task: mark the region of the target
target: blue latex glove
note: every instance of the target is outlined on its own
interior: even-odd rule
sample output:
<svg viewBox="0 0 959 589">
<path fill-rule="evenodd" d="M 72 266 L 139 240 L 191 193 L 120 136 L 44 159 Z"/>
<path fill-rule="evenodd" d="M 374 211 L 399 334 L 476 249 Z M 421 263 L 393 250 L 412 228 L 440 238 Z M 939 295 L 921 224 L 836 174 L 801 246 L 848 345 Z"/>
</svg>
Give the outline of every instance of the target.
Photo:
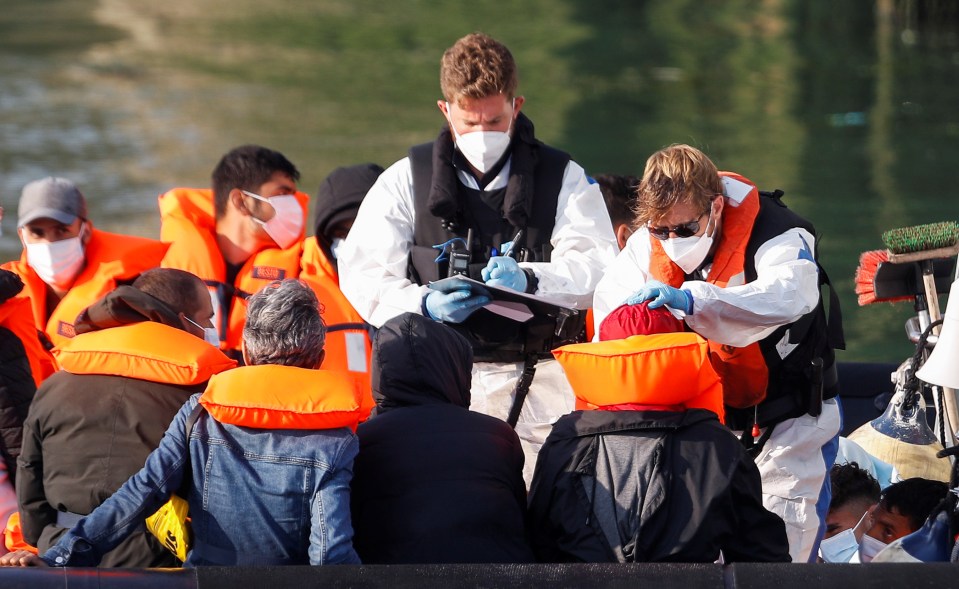
<svg viewBox="0 0 959 589">
<path fill-rule="evenodd" d="M 638 304 L 645 301 L 650 301 L 648 307 L 652 309 L 658 308 L 664 305 L 674 309 L 681 310 L 688 314 L 692 312 L 693 298 L 690 292 L 672 287 L 655 280 L 649 280 L 641 289 L 627 299 L 626 303 L 630 305 Z"/>
<path fill-rule="evenodd" d="M 484 282 L 492 286 L 505 287 L 520 292 L 525 292 L 527 284 L 527 275 L 512 257 L 497 256 L 491 258 L 486 267 L 480 272 Z"/>
<path fill-rule="evenodd" d="M 426 296 L 424 305 L 428 314 L 433 320 L 454 323 L 459 323 L 467 319 L 470 315 L 490 301 L 489 297 L 482 295 L 472 295 L 470 291 L 467 289 L 448 292 L 432 291 Z"/>
</svg>

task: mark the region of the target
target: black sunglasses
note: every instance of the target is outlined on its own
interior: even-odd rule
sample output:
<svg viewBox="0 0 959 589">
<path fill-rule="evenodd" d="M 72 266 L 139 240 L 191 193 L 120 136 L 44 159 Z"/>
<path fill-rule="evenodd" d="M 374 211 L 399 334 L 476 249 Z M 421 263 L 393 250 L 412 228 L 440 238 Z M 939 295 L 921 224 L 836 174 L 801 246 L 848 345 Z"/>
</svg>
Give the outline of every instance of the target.
<svg viewBox="0 0 959 589">
<path fill-rule="evenodd" d="M 665 240 L 669 238 L 670 233 L 674 233 L 678 238 L 687 238 L 695 235 L 699 231 L 700 227 L 699 219 L 710 211 L 708 209 L 695 220 L 672 227 L 664 226 L 655 227 L 651 226 L 647 226 L 648 232 L 655 238 L 661 240 Z"/>
</svg>

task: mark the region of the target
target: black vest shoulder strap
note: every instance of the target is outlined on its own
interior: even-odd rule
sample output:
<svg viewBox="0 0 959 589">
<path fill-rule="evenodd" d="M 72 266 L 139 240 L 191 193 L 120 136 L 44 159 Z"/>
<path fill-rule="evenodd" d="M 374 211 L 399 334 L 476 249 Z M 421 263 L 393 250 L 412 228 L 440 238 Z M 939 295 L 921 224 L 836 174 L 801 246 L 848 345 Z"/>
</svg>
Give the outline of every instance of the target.
<svg viewBox="0 0 959 589">
<path fill-rule="evenodd" d="M 409 149 L 409 157 L 411 165 L 411 172 L 413 185 L 414 207 L 417 212 L 427 209 L 426 205 L 432 181 L 432 159 L 433 143 L 429 142 L 414 146 Z"/>
</svg>

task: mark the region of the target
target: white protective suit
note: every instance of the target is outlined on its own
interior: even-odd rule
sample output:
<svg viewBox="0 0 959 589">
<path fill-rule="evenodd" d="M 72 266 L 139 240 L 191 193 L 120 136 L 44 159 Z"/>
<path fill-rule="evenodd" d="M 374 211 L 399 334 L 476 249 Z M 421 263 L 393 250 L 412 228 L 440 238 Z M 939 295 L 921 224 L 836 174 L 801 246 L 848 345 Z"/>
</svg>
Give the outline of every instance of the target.
<svg viewBox="0 0 959 589">
<path fill-rule="evenodd" d="M 792 228 L 762 245 L 755 254 L 756 280 L 745 284 L 745 276 L 734 277 L 725 288 L 703 281 L 685 281 L 681 287 L 693 295 L 693 312 L 688 315 L 679 310 L 670 309 L 674 316 L 685 320 L 687 326 L 708 340 L 741 348 L 761 340 L 783 325 L 793 322 L 816 307 L 819 299 L 818 268 L 812 257 L 815 246 L 815 237 L 802 228 Z M 777 424 L 756 460 L 762 478 L 764 506 L 785 520 L 793 562 L 806 562 L 817 554 L 830 494 L 827 476 L 835 458 L 841 421 L 840 408 L 835 398 L 824 402 L 819 418 L 806 415 Z M 645 228 L 640 228 L 630 238 L 597 287 L 594 298 L 594 323 L 597 335 L 601 321 L 641 288 L 650 277 L 651 237 Z M 725 207 L 737 206 L 748 190 L 742 183 L 730 178 L 724 178 Z M 786 343 L 779 347 L 781 353 L 791 351 Z"/>
<path fill-rule="evenodd" d="M 414 199 L 410 158 L 404 158 L 383 172 L 365 198 L 342 249 L 339 265 L 341 290 L 364 319 L 376 327 L 402 312 L 421 313 L 428 286 L 415 284 L 408 279 L 408 258 L 414 234 Z M 593 290 L 617 252 L 616 241 L 601 192 L 595 183 L 591 183 L 580 166 L 571 160 L 567 165 L 557 202 L 556 217 L 550 240 L 553 248 L 550 263 L 521 263 L 520 267 L 532 269 L 539 282 L 536 294 L 584 310 L 591 303 Z M 516 427 L 526 455 L 524 477 L 528 486 L 531 480 L 537 453 L 557 418 L 574 410 L 573 394 L 558 363 L 551 359 L 540 361 Z M 512 403 L 513 390 L 522 371 L 522 363 L 478 363 L 473 368 L 471 409 L 505 419 Z M 508 162 L 486 189 L 497 190 L 506 186 L 511 166 Z M 479 190 L 473 175 L 458 169 L 457 178 L 466 186 Z"/>
</svg>

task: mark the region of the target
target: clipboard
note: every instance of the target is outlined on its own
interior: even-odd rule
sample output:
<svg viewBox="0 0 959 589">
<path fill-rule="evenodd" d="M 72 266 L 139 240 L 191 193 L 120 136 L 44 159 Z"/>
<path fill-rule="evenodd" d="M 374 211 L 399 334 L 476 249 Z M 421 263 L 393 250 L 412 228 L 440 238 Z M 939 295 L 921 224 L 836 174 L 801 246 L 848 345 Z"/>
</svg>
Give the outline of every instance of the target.
<svg viewBox="0 0 959 589">
<path fill-rule="evenodd" d="M 511 289 L 494 286 L 460 275 L 450 277 L 428 283 L 428 288 L 442 292 L 450 292 L 462 290 L 469 290 L 471 294 L 487 296 L 491 300 L 483 308 L 489 311 L 522 323 L 527 322 L 535 316 L 553 316 L 575 314 L 576 310 L 561 303 L 545 297 L 519 292 Z"/>
</svg>

